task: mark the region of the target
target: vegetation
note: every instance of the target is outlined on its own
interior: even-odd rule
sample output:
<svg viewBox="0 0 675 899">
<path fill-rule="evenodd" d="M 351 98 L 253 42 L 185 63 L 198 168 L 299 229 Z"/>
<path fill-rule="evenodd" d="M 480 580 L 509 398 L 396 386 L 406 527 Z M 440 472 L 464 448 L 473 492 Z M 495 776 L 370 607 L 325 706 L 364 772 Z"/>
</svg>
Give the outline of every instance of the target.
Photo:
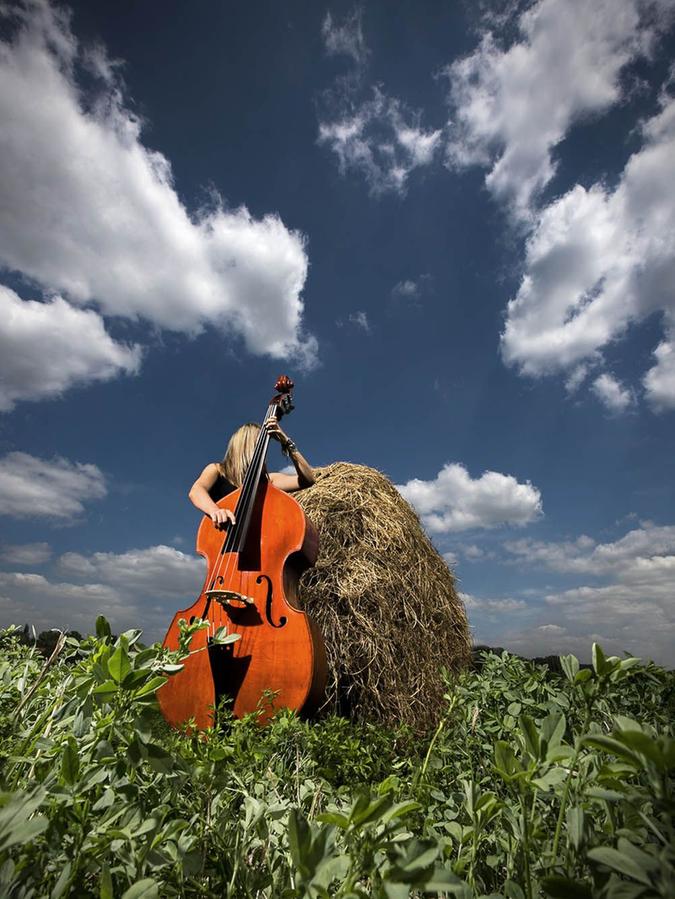
<svg viewBox="0 0 675 899">
<path fill-rule="evenodd" d="M 673 673 L 635 659 L 608 658 L 594 645 L 592 667 L 581 669 L 573 656 L 562 658 L 563 676 L 513 656 L 484 654 L 481 667 L 448 684 L 442 720 L 425 741 L 404 729 L 392 731 L 335 717 L 308 724 L 285 712 L 262 730 L 253 719 L 236 721 L 222 708 L 214 732 L 188 735 L 169 731 L 157 711 L 153 693 L 179 666 L 181 654 L 141 645 L 137 630 L 113 638 L 106 622 L 99 618 L 96 637 L 61 636 L 49 661 L 19 640 L 20 631 L 0 634 L 0 897 L 124 897 L 218 896 L 239 897 L 406 897 L 415 895 L 533 897 L 673 897 L 675 889 L 672 777 L 675 761 Z"/>
</svg>

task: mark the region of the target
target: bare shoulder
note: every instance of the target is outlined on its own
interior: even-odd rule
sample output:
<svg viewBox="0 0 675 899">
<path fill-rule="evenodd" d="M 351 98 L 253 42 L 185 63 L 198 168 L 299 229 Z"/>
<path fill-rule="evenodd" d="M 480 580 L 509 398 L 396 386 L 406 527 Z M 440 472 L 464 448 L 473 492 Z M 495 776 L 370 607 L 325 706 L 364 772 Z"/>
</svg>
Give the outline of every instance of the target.
<svg viewBox="0 0 675 899">
<path fill-rule="evenodd" d="M 214 461 L 205 467 L 197 479 L 197 482 L 203 486 L 208 490 L 215 484 L 220 474 L 219 466 Z"/>
</svg>

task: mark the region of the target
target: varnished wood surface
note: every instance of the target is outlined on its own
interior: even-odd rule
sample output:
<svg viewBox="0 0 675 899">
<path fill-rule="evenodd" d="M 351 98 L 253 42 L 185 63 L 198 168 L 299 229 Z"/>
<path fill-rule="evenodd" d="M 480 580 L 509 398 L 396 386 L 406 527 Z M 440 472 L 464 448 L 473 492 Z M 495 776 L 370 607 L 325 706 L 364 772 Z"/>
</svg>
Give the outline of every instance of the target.
<svg viewBox="0 0 675 899">
<path fill-rule="evenodd" d="M 262 706 L 261 722 L 267 720 L 277 709 L 285 707 L 309 715 L 322 699 L 326 677 L 325 649 L 317 628 L 297 606 L 297 581 L 303 569 L 315 562 L 318 545 L 315 530 L 293 498 L 264 481 L 260 484 L 244 551 L 220 555 L 225 535 L 205 516 L 198 530 L 196 549 L 207 561 L 207 575 L 200 595 L 192 605 L 176 613 L 163 643 L 172 650 L 178 647 L 178 620 L 207 617 L 211 631 L 200 631 L 192 638 L 191 653 L 184 666 L 157 694 L 164 717 L 175 727 L 193 718 L 199 730 L 213 725 L 213 707 L 225 694 L 234 698 L 233 711 L 238 718 Z M 244 607 L 237 603 L 224 605 L 204 595 L 213 581 L 216 565 L 223 578 L 222 589 L 234 590 L 253 599 L 253 603 Z M 224 625 L 230 633 L 240 633 L 241 639 L 226 647 L 208 647 L 208 635 Z M 240 489 L 219 500 L 218 507 L 235 509 L 240 494 Z"/>
</svg>

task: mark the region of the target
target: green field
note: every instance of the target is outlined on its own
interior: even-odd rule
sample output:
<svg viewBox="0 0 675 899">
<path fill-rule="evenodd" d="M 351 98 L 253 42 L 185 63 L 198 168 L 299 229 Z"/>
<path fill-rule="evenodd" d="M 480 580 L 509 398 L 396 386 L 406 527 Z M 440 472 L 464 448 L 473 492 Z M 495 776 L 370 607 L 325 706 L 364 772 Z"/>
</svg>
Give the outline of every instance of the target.
<svg viewBox="0 0 675 899">
<path fill-rule="evenodd" d="M 308 724 L 285 712 L 263 730 L 252 720 L 235 721 L 222 708 L 216 730 L 200 737 L 170 732 L 157 712 L 153 693 L 180 661 L 155 646 L 144 648 L 135 630 L 113 639 L 106 622 L 99 618 L 96 637 L 67 639 L 53 663 L 6 630 L 0 639 L 0 897 L 132 897 L 213 896 L 244 897 L 404 897 L 416 895 L 534 897 L 675 897 L 675 840 L 673 810 L 675 674 L 634 659 L 606 658 L 598 646 L 593 647 L 593 667 L 580 669 L 575 657 L 563 657 L 563 676 L 509 654 L 481 656 L 482 665 L 447 686 L 447 709 L 435 732 L 424 735 L 349 722 L 336 716 Z"/>
</svg>

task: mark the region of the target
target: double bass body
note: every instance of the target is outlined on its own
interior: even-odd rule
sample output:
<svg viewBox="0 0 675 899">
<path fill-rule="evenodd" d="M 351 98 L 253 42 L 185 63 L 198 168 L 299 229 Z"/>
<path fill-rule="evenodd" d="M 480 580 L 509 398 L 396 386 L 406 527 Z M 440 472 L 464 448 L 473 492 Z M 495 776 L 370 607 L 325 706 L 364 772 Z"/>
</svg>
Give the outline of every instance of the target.
<svg viewBox="0 0 675 899">
<path fill-rule="evenodd" d="M 157 695 L 164 717 L 175 727 L 193 718 L 198 729 L 213 725 L 213 709 L 223 697 L 230 697 L 235 717 L 260 709 L 262 722 L 280 708 L 286 707 L 307 715 L 317 708 L 323 696 L 327 672 L 324 645 L 315 623 L 298 607 L 297 584 L 302 571 L 315 563 L 318 547 L 317 533 L 296 501 L 262 477 L 256 487 L 245 539 L 238 552 L 225 552 L 224 534 L 206 516 L 198 529 L 196 549 L 207 560 L 207 575 L 200 595 L 192 607 L 176 612 L 163 644 L 170 649 L 178 648 L 179 618 L 208 620 L 210 628 L 196 632 L 192 640 L 191 651 L 182 671 L 172 677 Z M 220 626 L 241 637 L 238 641 L 225 645 L 211 644 L 211 637 Z M 219 500 L 218 506 L 236 511 L 244 487 Z"/>
</svg>

